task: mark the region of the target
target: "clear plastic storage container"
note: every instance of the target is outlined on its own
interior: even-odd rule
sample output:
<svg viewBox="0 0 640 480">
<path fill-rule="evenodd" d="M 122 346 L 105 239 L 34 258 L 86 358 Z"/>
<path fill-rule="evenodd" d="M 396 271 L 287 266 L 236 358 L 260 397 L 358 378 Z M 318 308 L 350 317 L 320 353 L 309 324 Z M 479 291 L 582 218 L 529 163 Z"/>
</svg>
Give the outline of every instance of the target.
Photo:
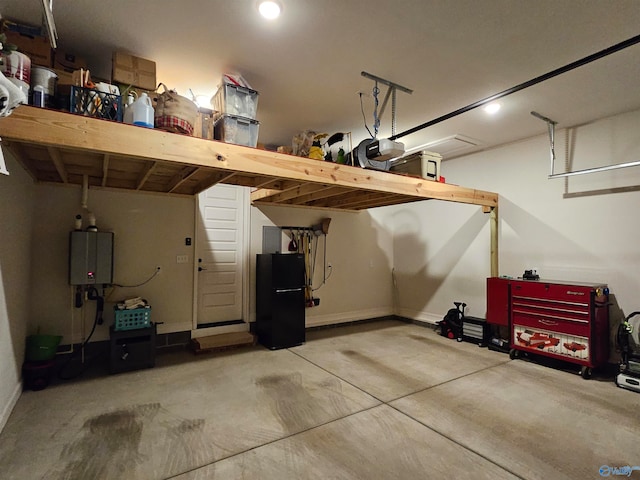
<svg viewBox="0 0 640 480">
<path fill-rule="evenodd" d="M 249 88 L 231 84 L 223 83 L 218 90 L 212 99 L 211 104 L 214 110 L 220 114 L 224 114 L 235 115 L 251 119 L 255 119 L 257 110 L 258 98 L 258 92 Z"/>
<path fill-rule="evenodd" d="M 224 114 L 214 123 L 214 139 L 233 144 L 252 147 L 256 147 L 258 138 L 259 121 L 235 115 Z"/>
</svg>

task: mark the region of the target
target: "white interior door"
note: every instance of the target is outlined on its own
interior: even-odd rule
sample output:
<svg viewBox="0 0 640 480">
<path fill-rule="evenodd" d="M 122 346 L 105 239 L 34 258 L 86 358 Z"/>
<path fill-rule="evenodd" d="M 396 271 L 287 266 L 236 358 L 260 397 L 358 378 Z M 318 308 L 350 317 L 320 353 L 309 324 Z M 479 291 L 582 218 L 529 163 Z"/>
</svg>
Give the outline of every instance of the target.
<svg viewBox="0 0 640 480">
<path fill-rule="evenodd" d="M 247 227 L 249 199 L 249 188 L 229 185 L 216 185 L 198 195 L 199 214 L 196 223 L 196 255 L 197 269 L 196 328 L 216 327 L 239 323 L 244 323 L 245 270 L 247 263 Z"/>
</svg>

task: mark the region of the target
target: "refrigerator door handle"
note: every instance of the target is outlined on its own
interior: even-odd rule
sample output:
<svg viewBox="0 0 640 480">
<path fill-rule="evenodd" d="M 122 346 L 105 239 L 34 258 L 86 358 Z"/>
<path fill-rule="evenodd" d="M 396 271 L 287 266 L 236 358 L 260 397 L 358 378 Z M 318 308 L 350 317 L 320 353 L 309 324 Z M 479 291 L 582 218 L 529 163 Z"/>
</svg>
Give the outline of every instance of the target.
<svg viewBox="0 0 640 480">
<path fill-rule="evenodd" d="M 275 293 L 281 293 L 294 292 L 301 291 L 304 289 L 301 287 L 297 288 L 283 289 L 277 289 L 276 288 Z"/>
</svg>

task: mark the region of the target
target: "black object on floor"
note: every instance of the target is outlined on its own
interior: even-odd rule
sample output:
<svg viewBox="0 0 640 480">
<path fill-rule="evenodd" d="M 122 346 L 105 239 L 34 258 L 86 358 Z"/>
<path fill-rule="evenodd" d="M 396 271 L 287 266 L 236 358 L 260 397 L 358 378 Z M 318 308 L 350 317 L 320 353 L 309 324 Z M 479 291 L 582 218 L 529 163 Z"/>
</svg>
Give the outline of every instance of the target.
<svg viewBox="0 0 640 480">
<path fill-rule="evenodd" d="M 450 309 L 442 320 L 437 323 L 440 335 L 451 339 L 455 339 L 460 342 L 463 340 L 463 328 L 464 310 L 466 306 L 466 303 L 460 302 L 453 302 L 456 308 Z"/>
<path fill-rule="evenodd" d="M 488 326 L 485 320 L 480 318 L 475 317 L 465 316 L 462 320 L 462 336 L 463 340 L 473 343 L 475 343 L 482 347 L 487 346 L 488 336 Z"/>
<path fill-rule="evenodd" d="M 152 323 L 151 327 L 139 329 L 119 331 L 115 331 L 113 326 L 110 327 L 110 373 L 115 373 L 146 368 L 155 367 L 156 334 L 156 324 Z"/>
<path fill-rule="evenodd" d="M 55 364 L 55 360 L 47 360 L 45 361 L 28 361 L 23 364 L 23 380 L 24 388 L 36 391 L 46 388 L 49 384 L 52 378 Z"/>
</svg>

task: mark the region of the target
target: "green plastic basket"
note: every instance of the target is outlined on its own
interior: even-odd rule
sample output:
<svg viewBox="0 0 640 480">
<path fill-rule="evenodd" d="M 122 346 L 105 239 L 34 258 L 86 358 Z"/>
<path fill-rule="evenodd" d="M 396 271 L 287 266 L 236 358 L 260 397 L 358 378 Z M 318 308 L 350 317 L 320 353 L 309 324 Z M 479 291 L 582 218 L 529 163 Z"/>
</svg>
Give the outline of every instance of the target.
<svg viewBox="0 0 640 480">
<path fill-rule="evenodd" d="M 134 329 L 149 328 L 151 325 L 150 316 L 151 318 L 151 307 L 146 307 L 127 310 L 120 310 L 116 307 L 114 310 L 114 317 L 115 321 L 114 326 L 115 331 L 133 330 Z"/>
<path fill-rule="evenodd" d="M 53 359 L 56 354 L 58 345 L 62 339 L 62 336 L 50 335 L 42 335 L 38 334 L 28 336 L 26 343 L 25 360 L 30 362 L 39 361 L 45 361 Z"/>
</svg>

